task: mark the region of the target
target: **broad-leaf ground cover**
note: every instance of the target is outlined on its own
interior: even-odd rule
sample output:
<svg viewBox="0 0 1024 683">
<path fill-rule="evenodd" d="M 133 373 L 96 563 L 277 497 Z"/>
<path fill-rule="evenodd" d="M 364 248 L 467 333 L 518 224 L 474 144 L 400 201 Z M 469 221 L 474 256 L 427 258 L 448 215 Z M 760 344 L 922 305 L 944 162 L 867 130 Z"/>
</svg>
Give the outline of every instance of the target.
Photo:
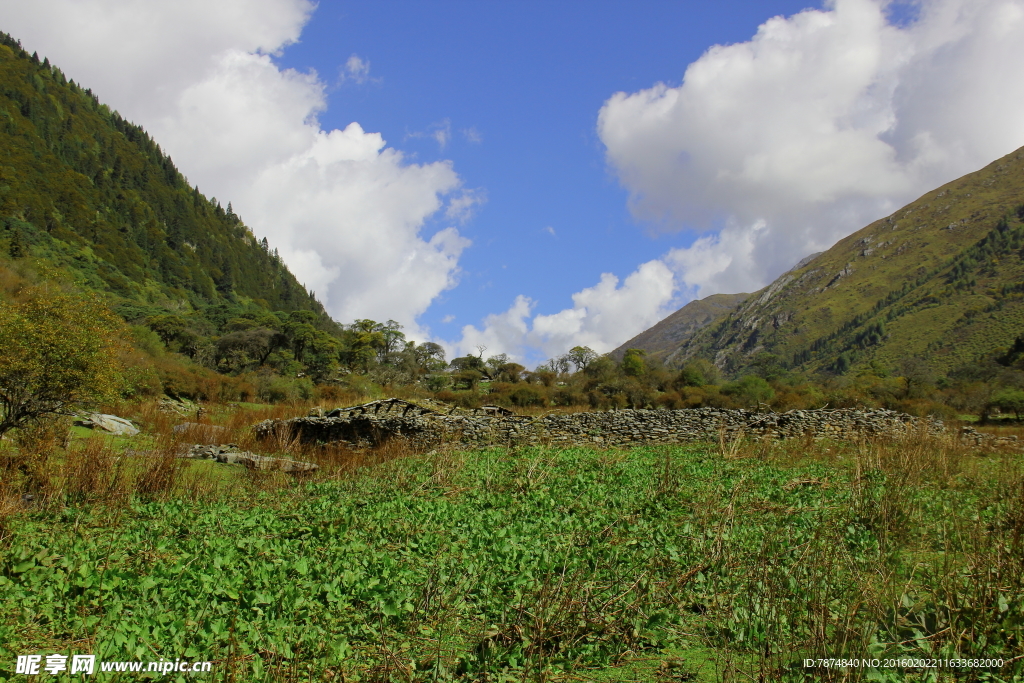
<svg viewBox="0 0 1024 683">
<path fill-rule="evenodd" d="M 211 680 L 464 681 L 581 680 L 621 681 L 814 680 L 1022 680 L 1024 622 L 1024 499 L 1019 456 L 971 454 L 944 443 L 913 441 L 897 445 L 751 444 L 727 446 L 455 452 L 410 455 L 337 478 L 272 486 L 254 474 L 240 474 L 239 486 L 194 495 L 137 496 L 119 506 L 69 498 L 7 516 L 0 576 L 0 677 L 13 678 L 15 654 L 92 653 L 104 660 L 213 660 Z M 803 669 L 803 658 L 888 656 L 1002 658 L 1002 669 L 960 671 Z M 126 681 L 147 674 L 119 674 Z"/>
</svg>

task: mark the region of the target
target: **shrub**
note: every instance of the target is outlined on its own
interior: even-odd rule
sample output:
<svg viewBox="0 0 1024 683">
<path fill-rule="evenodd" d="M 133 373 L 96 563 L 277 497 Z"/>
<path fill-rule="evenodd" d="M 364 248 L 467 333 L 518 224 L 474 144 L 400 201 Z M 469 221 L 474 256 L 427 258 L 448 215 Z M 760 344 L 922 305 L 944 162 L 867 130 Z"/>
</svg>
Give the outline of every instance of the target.
<svg viewBox="0 0 1024 683">
<path fill-rule="evenodd" d="M 1024 390 L 1008 388 L 997 391 L 992 397 L 990 404 L 994 407 L 998 408 L 1001 412 L 1013 412 L 1018 420 L 1024 412 Z"/>
<path fill-rule="evenodd" d="M 747 407 L 756 407 L 758 404 L 768 402 L 774 397 L 775 393 L 767 381 L 760 377 L 753 375 L 746 375 L 737 381 L 728 383 L 722 387 L 722 393 L 735 398 L 738 402 Z"/>
<path fill-rule="evenodd" d="M 547 406 L 547 398 L 544 392 L 538 387 L 533 385 L 524 384 L 522 385 L 517 385 L 515 389 L 509 393 L 509 397 L 513 405 L 520 407 L 537 406 Z"/>
<path fill-rule="evenodd" d="M 646 352 L 640 349 L 628 349 L 625 353 L 620 366 L 625 375 L 633 377 L 637 377 L 643 374 L 645 366 L 644 361 L 644 356 Z"/>
</svg>

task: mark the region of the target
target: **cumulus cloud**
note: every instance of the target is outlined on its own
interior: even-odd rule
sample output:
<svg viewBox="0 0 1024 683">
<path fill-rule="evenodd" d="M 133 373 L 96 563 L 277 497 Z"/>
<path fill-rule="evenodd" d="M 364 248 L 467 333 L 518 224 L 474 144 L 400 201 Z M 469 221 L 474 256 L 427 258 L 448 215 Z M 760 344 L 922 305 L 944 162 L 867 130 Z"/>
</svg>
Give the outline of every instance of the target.
<svg viewBox="0 0 1024 683">
<path fill-rule="evenodd" d="M 766 21 L 749 42 L 713 47 L 686 69 L 681 85 L 657 84 L 640 92 L 614 94 L 599 111 L 598 130 L 610 166 L 630 193 L 630 207 L 636 218 L 667 231 L 685 229 L 698 233 L 694 241 L 640 267 L 621 287 L 611 274 L 573 297 L 574 306 L 552 315 L 532 315 L 536 303 L 522 296 L 505 312 L 487 317 L 480 328 L 466 325 L 458 349 L 465 353 L 479 344 L 517 356 L 533 346 L 554 357 L 576 343 L 607 352 L 666 315 L 668 305 L 714 293 L 757 290 L 809 253 L 826 249 L 842 237 L 938 185 L 976 169 L 1024 144 L 1024 83 L 1016 76 L 1024 67 L 1024 3 L 1019 0 L 923 0 L 915 21 L 898 26 L 887 20 L 887 3 L 877 0 L 837 0 L 819 8 Z"/>
<path fill-rule="evenodd" d="M 662 261 L 654 260 L 643 264 L 622 282 L 614 274 L 604 273 L 597 284 L 572 295 L 573 306 L 553 314 L 533 315 L 535 302 L 524 296 L 517 297 L 510 308 L 503 313 L 486 316 L 481 328 L 469 325 L 463 327 L 461 340 L 450 345 L 457 354 L 465 354 L 479 346 L 486 346 L 490 354 L 507 353 L 511 357 L 523 360 L 534 350 L 539 350 L 549 357 L 561 354 L 575 345 L 585 345 L 601 353 L 609 351 L 655 323 L 670 312 L 667 306 L 672 302 L 676 287 L 672 271 Z"/>
<path fill-rule="evenodd" d="M 675 270 L 683 290 L 699 297 L 719 291 L 748 291 L 760 287 L 808 253 L 819 250 L 935 186 L 976 169 L 1024 144 L 1024 83 L 1014 75 L 1024 68 L 1024 4 L 1019 0 L 924 0 L 916 21 L 897 27 L 887 20 L 886 3 L 875 0 L 837 0 L 824 8 L 767 20 L 748 43 L 713 47 L 686 69 L 681 85 L 658 84 L 637 93 L 615 93 L 599 111 L 598 130 L 610 165 L 629 192 L 633 215 L 667 230 L 688 229 L 702 234 L 690 247 L 671 251 L 663 260 Z"/>
<path fill-rule="evenodd" d="M 147 0 L 34 0 L 30 2 L 3 2 L 0 9 L 4 30 L 21 39 L 24 45 L 57 63 L 68 76 L 91 88 L 101 100 L 118 109 L 125 117 L 143 123 L 177 100 L 179 93 L 207 73 L 219 55 L 229 50 L 273 54 L 295 41 L 315 6 L 308 0 L 177 0 L 173 2 L 151 2 Z"/>
<path fill-rule="evenodd" d="M 322 130 L 316 117 L 326 106 L 324 84 L 316 74 L 279 69 L 270 57 L 297 39 L 314 6 L 306 0 L 232 0 L 155 3 L 144 0 L 40 0 L 29 3 L 9 3 L 0 8 L 0 21 L 30 49 L 41 52 L 127 117 L 146 127 L 195 184 L 233 206 L 259 236 L 266 235 L 297 275 L 341 322 L 363 317 L 399 320 L 416 336 L 415 320 L 442 291 L 456 284 L 459 256 L 469 243 L 452 227 L 424 235 L 425 220 L 444 211 L 448 197 L 456 197 L 447 208 L 456 219 L 471 211 L 473 194 L 454 194 L 462 183 L 449 162 L 411 164 L 376 133 L 367 132 L 356 122 L 341 130 Z M 368 78 L 369 63 L 353 54 L 343 69 L 353 78 Z"/>
</svg>

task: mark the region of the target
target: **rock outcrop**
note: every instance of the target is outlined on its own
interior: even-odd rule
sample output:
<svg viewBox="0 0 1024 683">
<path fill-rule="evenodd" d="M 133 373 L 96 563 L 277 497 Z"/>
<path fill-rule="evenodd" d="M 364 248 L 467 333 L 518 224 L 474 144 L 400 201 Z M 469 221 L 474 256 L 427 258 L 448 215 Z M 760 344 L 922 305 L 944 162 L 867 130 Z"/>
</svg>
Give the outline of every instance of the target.
<svg viewBox="0 0 1024 683">
<path fill-rule="evenodd" d="M 140 430 L 131 422 L 127 419 L 112 415 L 95 413 L 90 413 L 85 415 L 77 416 L 74 422 L 77 425 L 101 430 L 115 435 L 124 436 L 133 436 L 139 434 Z"/>
<path fill-rule="evenodd" d="M 236 444 L 226 444 L 222 445 L 194 445 L 182 457 L 192 459 L 208 459 L 227 464 L 240 464 L 250 469 L 265 470 L 278 470 L 290 473 L 299 473 L 312 472 L 319 469 L 316 464 L 294 460 L 264 456 L 241 450 Z"/>
</svg>

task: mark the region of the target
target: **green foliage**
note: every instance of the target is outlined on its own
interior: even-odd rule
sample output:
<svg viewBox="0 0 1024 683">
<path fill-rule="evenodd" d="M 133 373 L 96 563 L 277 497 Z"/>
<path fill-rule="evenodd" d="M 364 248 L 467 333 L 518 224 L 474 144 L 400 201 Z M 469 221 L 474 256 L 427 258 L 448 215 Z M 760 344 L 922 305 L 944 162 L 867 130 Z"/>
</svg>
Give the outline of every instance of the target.
<svg viewBox="0 0 1024 683">
<path fill-rule="evenodd" d="M 725 384 L 722 388 L 722 393 L 735 397 L 745 407 L 757 408 L 760 404 L 765 404 L 775 396 L 775 392 L 765 379 L 754 375 L 746 375 L 738 380 Z"/>
<path fill-rule="evenodd" d="M 22 240 L 21 230 L 15 227 L 10 230 L 10 236 L 8 250 L 9 256 L 13 259 L 21 258 L 26 255 Z"/>
<path fill-rule="evenodd" d="M 639 349 L 628 349 L 625 353 L 620 366 L 624 374 L 633 377 L 639 377 L 644 371 L 644 358 L 646 351 Z"/>
<path fill-rule="evenodd" d="M 598 355 L 595 351 L 586 346 L 574 346 L 567 354 L 568 360 L 574 364 L 577 371 L 585 370 L 590 363 L 597 359 Z"/>
<path fill-rule="evenodd" d="M 695 359 L 684 365 L 680 371 L 675 381 L 674 385 L 676 389 L 688 386 L 698 387 L 710 384 L 717 384 L 720 377 L 720 373 L 716 367 L 708 361 L 703 359 Z"/>
<path fill-rule="evenodd" d="M 541 406 L 546 404 L 546 397 L 543 391 L 532 385 L 519 385 L 512 389 L 509 395 L 512 405 L 523 407 L 532 406 Z"/>
<path fill-rule="evenodd" d="M 844 352 L 837 357 L 834 367 L 836 374 L 843 375 L 847 373 L 851 366 L 850 356 Z"/>
<path fill-rule="evenodd" d="M 1018 421 L 1024 413 L 1024 390 L 1013 388 L 1004 388 L 994 393 L 991 398 L 990 405 L 1004 412 L 1013 412 Z"/>
<path fill-rule="evenodd" d="M 734 459 L 705 448 L 638 448 L 628 452 L 537 449 L 410 456 L 339 479 L 231 498 L 130 501 L 112 524 L 105 508 L 83 504 L 52 506 L 12 520 L 0 571 L 0 656 L 85 650 L 104 660 L 214 660 L 215 674 L 241 681 L 281 679 L 298 670 L 311 680 L 344 680 L 389 670 L 397 681 L 552 680 L 610 671 L 613 680 L 662 680 L 646 665 L 681 653 L 690 666 L 682 680 L 751 679 L 802 681 L 810 674 L 800 660 L 819 657 L 1004 658 L 998 680 L 1017 680 L 1024 663 L 1012 658 L 1024 634 L 1019 467 L 989 471 L 939 455 L 931 443 L 865 453 L 833 443 L 856 467 L 829 460 L 824 445 L 812 460 L 793 463 L 794 452 L 740 443 Z"/>
<path fill-rule="evenodd" d="M 0 435 L 47 414 L 70 411 L 87 404 L 117 397 L 128 387 L 118 361 L 126 346 L 120 336 L 122 328 L 105 307 L 94 299 L 74 297 L 55 292 L 37 292 L 24 303 L 10 305 L 0 302 Z"/>
</svg>

